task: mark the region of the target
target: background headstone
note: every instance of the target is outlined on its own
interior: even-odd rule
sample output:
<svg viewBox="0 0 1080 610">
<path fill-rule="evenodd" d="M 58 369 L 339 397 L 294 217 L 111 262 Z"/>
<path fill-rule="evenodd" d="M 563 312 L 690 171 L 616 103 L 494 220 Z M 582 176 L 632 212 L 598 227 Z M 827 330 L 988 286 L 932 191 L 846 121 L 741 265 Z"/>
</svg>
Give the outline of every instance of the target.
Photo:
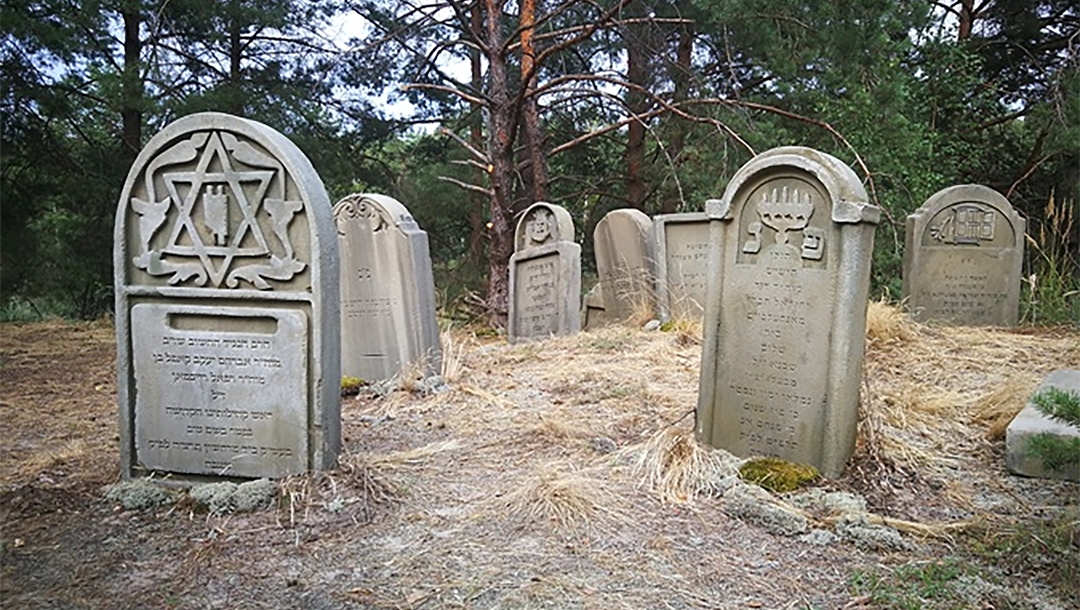
<svg viewBox="0 0 1080 610">
<path fill-rule="evenodd" d="M 597 268 L 606 317 L 613 320 L 624 320 L 646 309 L 651 316 L 656 311 L 655 300 L 655 256 L 652 237 L 652 220 L 641 211 L 627 208 L 610 211 L 596 226 L 593 235 Z"/>
<path fill-rule="evenodd" d="M 599 328 L 611 322 L 606 315 L 603 299 L 602 290 L 602 285 L 598 282 L 582 297 L 582 329 L 587 330 Z"/>
<path fill-rule="evenodd" d="M 881 209 L 869 204 L 860 180 L 848 166 L 831 156 L 804 147 L 783 147 L 758 155 L 736 173 L 720 201 L 709 201 L 711 251 L 696 432 L 702 441 L 741 456 L 765 454 L 815 466 L 828 476 L 838 476 L 854 448 L 865 336 L 865 324 L 873 234 Z"/>
<path fill-rule="evenodd" d="M 219 475 L 260 478 L 333 467 L 340 443 L 340 392 L 338 258 L 330 204 L 321 181 L 303 153 L 281 134 L 257 122 L 219 113 L 202 113 L 178 119 L 153 137 L 134 162 L 122 191 L 116 216 L 114 260 L 122 473 L 126 478 L 156 472 L 171 475 Z"/>
<path fill-rule="evenodd" d="M 334 205 L 333 214 L 339 238 L 341 285 L 342 374 L 368 381 L 386 380 L 417 365 L 425 378 L 440 373 L 441 353 L 436 313 L 435 292 L 427 235 L 416 223 L 403 205 L 390 197 L 371 194 L 353 194 Z"/>
<path fill-rule="evenodd" d="M 1080 429 L 1063 422 L 1057 421 L 1042 413 L 1030 399 L 1026 405 L 1009 424 L 1006 431 L 1006 464 L 1009 471 L 1018 474 L 1034 477 L 1080 481 L 1080 470 L 1075 465 L 1056 470 L 1048 469 L 1041 459 L 1030 452 L 1030 444 L 1033 438 L 1044 433 L 1059 439 L 1062 443 L 1076 442 L 1072 439 L 1080 438 Z M 1080 394 L 1080 370 L 1070 369 L 1061 369 L 1053 372 L 1045 379 L 1035 393 L 1041 392 L 1052 387 L 1062 391 Z"/>
<path fill-rule="evenodd" d="M 569 214 L 563 207 L 539 201 L 529 207 L 519 219 L 515 233 L 515 251 L 510 260 L 509 317 L 508 339 L 512 342 L 522 339 L 571 334 L 580 331 L 580 311 L 581 279 L 580 246 L 574 242 L 574 226 Z"/>
<path fill-rule="evenodd" d="M 709 233 L 709 219 L 706 213 L 685 213 L 679 214 L 660 215 L 653 217 L 653 229 L 657 263 L 657 301 L 661 322 L 673 318 L 700 319 L 704 311 L 708 273 Z"/>
<path fill-rule="evenodd" d="M 1018 322 L 1020 288 L 1024 247 L 1025 222 L 1000 193 L 982 185 L 960 185 L 943 189 L 931 197 L 917 210 L 906 218 L 906 237 L 903 267 L 903 297 L 914 318 L 920 321 L 938 321 L 964 325 L 1012 326 Z"/>
</svg>

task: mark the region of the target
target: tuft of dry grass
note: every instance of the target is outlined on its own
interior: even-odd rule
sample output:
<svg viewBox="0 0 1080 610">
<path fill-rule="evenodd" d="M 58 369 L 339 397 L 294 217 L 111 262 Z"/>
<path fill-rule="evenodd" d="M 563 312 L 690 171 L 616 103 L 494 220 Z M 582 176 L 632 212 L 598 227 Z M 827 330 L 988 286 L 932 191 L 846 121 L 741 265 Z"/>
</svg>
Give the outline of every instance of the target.
<svg viewBox="0 0 1080 610">
<path fill-rule="evenodd" d="M 879 347 L 912 341 L 919 336 L 919 325 L 903 312 L 899 306 L 889 303 L 883 297 L 881 300 L 869 302 L 867 310 L 866 335 L 869 345 Z"/>
<path fill-rule="evenodd" d="M 466 351 L 469 346 L 466 340 L 462 338 L 457 338 L 449 329 L 440 333 L 442 352 L 441 369 L 440 374 L 447 383 L 457 383 L 466 371 L 464 360 Z"/>
<path fill-rule="evenodd" d="M 517 520 L 525 524 L 553 523 L 559 528 L 572 531 L 578 530 L 601 519 L 625 521 L 625 512 L 614 493 L 608 490 L 606 482 L 594 477 L 564 461 L 553 461 L 542 464 L 526 475 L 526 479 L 506 495 L 506 510 Z"/>
<path fill-rule="evenodd" d="M 687 503 L 700 496 L 721 493 L 736 482 L 738 475 L 738 468 L 742 461 L 725 451 L 702 446 L 695 438 L 692 431 L 677 427 L 669 426 L 652 435 L 645 443 L 622 450 L 634 457 L 634 474 L 642 478 L 656 491 L 663 502 Z"/>
<path fill-rule="evenodd" d="M 1016 377 L 1011 377 L 1002 384 L 977 399 L 972 406 L 973 421 L 986 427 L 986 438 L 993 441 L 1002 440 L 1005 436 L 1006 430 L 1013 419 L 1024 407 L 1036 384 L 1033 380 Z"/>
</svg>

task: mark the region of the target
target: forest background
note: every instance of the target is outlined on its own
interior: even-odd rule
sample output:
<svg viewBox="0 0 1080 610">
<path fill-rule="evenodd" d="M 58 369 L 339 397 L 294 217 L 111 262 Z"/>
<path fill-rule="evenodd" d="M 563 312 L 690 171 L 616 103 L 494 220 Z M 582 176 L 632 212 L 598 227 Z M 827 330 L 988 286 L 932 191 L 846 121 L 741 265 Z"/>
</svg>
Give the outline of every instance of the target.
<svg viewBox="0 0 1080 610">
<path fill-rule="evenodd" d="M 0 9 L 3 63 L 0 85 L 0 319 L 95 318 L 112 310 L 112 226 L 120 190 L 134 157 L 152 134 L 180 116 L 209 109 L 252 118 L 283 132 L 308 155 L 334 201 L 352 192 L 376 192 L 400 199 L 428 233 L 443 312 L 447 316 L 498 322 L 504 318 L 515 214 L 539 199 L 567 207 L 575 221 L 587 276 L 595 273 L 590 234 L 609 210 L 631 206 L 650 214 L 703 211 L 705 199 L 719 197 L 732 174 L 755 154 L 783 144 L 809 146 L 835 155 L 854 168 L 885 215 L 876 235 L 872 295 L 899 299 L 905 217 L 940 188 L 963 183 L 983 183 L 1003 193 L 1028 220 L 1022 306 L 1026 323 L 1080 323 L 1080 239 L 1076 218 L 1080 179 L 1080 10 L 1074 0 L 803 0 L 523 0 L 517 1 L 374 0 L 346 2 L 283 0 L 6 0 Z"/>
</svg>

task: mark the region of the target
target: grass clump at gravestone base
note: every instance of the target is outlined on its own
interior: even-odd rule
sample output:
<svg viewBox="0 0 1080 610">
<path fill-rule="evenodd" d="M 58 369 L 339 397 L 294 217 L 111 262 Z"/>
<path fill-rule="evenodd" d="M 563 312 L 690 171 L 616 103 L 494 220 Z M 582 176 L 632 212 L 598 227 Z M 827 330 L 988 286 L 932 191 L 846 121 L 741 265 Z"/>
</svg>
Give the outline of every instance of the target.
<svg viewBox="0 0 1080 610">
<path fill-rule="evenodd" d="M 739 468 L 740 478 L 747 482 L 752 483 L 776 493 L 782 493 L 789 492 L 817 480 L 820 474 L 816 468 L 808 465 L 794 463 L 772 457 L 749 460 Z"/>
<path fill-rule="evenodd" d="M 1063 324 L 1077 324 L 1080 319 L 1080 262 L 1070 250 L 1070 243 L 1075 233 L 1075 200 L 1056 201 L 1052 192 L 1044 209 L 1044 217 L 1036 232 L 1033 227 L 1025 236 L 1028 246 L 1029 268 L 1030 274 L 1022 279 L 1022 320 L 1032 325 Z"/>
<path fill-rule="evenodd" d="M 359 394 L 361 387 L 365 385 L 365 381 L 359 377 L 347 376 L 343 376 L 341 380 L 341 397 L 353 396 Z"/>
<path fill-rule="evenodd" d="M 1041 459 L 1044 466 L 1050 470 L 1059 470 L 1069 466 L 1080 465 L 1080 438 L 1062 439 L 1047 432 L 1031 438 L 1027 449 L 1030 454 Z M 1051 387 L 1032 395 L 1031 401 L 1041 413 L 1053 419 L 1080 429 L 1080 394 Z"/>
</svg>

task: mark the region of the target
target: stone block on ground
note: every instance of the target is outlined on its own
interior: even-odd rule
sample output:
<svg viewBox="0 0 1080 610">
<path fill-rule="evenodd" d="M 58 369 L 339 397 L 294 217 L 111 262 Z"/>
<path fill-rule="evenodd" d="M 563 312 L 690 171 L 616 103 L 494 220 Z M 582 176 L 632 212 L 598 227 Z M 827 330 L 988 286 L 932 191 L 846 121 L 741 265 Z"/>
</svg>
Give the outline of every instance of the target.
<svg viewBox="0 0 1080 610">
<path fill-rule="evenodd" d="M 1031 439 L 1041 434 L 1048 434 L 1065 442 L 1080 438 L 1080 428 L 1053 419 L 1042 413 L 1030 399 L 1009 425 L 1006 431 L 1006 466 L 1010 472 L 1031 477 L 1068 480 L 1080 482 L 1080 467 L 1073 466 L 1055 470 L 1048 469 L 1040 458 L 1030 452 Z M 1048 376 L 1036 391 L 1037 393 L 1052 387 L 1067 392 L 1080 393 L 1080 370 L 1064 369 L 1055 371 Z"/>
</svg>

